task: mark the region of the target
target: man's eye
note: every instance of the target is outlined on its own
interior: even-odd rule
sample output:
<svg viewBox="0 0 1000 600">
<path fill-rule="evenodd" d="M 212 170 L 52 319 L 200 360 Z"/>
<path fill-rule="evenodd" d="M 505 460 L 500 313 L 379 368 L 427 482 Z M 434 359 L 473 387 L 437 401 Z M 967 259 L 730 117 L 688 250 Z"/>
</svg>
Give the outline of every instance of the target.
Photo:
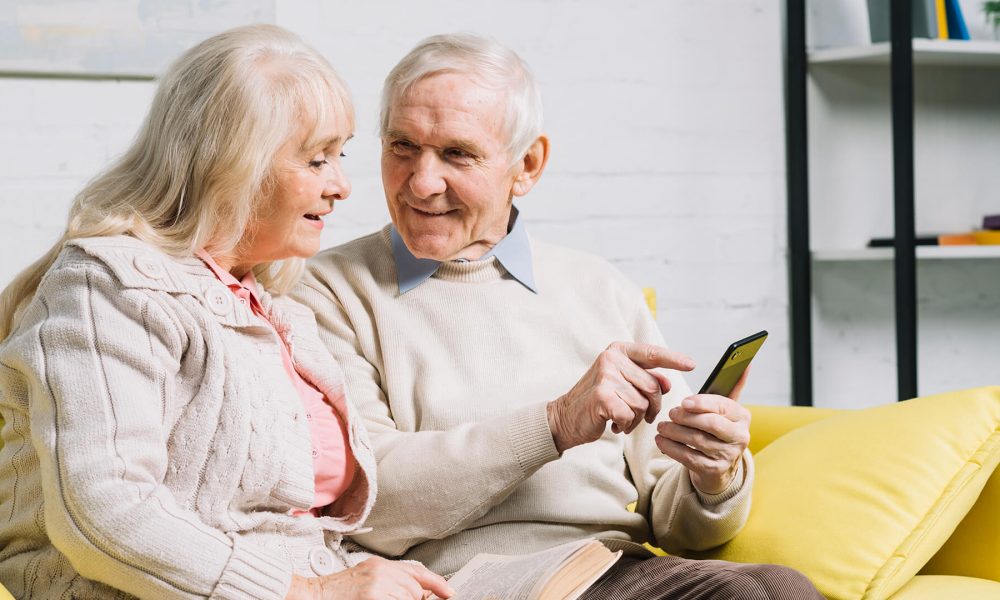
<svg viewBox="0 0 1000 600">
<path fill-rule="evenodd" d="M 408 153 L 413 151 L 417 148 L 413 143 L 403 140 L 398 140 L 391 143 L 390 147 L 394 152 L 401 153 Z"/>
<path fill-rule="evenodd" d="M 457 148 L 451 148 L 444 151 L 447 158 L 453 159 L 464 160 L 468 160 L 473 158 L 473 156 L 467 152 L 461 149 Z"/>
</svg>

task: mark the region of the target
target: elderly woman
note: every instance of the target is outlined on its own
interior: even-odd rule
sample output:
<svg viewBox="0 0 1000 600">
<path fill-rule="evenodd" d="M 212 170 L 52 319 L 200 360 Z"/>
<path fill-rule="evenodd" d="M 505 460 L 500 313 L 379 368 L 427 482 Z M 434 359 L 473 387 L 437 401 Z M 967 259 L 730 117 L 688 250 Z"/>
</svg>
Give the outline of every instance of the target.
<svg viewBox="0 0 1000 600">
<path fill-rule="evenodd" d="M 423 598 L 425 589 L 446 597 L 450 592 L 444 580 L 415 563 L 399 563 L 350 552 L 345 536 L 357 533 L 375 500 L 375 463 L 365 431 L 344 393 L 339 370 L 319 341 L 311 313 L 286 301 L 271 301 L 295 281 L 303 259 L 318 251 L 324 218 L 351 190 L 339 162 L 353 128 L 352 106 L 342 82 L 324 59 L 294 36 L 275 26 L 234 29 L 206 40 L 183 55 L 164 76 L 138 137 L 124 156 L 77 195 L 64 236 L 49 253 L 17 277 L 0 297 L 0 414 L 5 422 L 0 467 L 0 582 L 19 598 Z"/>
</svg>

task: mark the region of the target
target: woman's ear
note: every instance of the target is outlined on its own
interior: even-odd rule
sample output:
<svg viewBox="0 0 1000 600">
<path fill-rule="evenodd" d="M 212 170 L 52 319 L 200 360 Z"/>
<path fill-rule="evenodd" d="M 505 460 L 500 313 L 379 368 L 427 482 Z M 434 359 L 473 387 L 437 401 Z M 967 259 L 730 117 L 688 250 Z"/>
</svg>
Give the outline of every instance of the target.
<svg viewBox="0 0 1000 600">
<path fill-rule="evenodd" d="M 540 135 L 531 145 L 520 162 L 520 172 L 515 179 L 512 190 L 514 196 L 524 196 L 530 191 L 540 178 L 546 165 L 549 153 L 549 139 L 544 135 Z"/>
</svg>

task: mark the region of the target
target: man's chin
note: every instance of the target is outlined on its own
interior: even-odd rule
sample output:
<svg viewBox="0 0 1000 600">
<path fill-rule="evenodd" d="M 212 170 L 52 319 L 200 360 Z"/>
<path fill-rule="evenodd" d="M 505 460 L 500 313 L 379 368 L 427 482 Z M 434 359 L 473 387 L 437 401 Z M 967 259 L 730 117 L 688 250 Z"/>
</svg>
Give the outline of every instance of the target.
<svg viewBox="0 0 1000 600">
<path fill-rule="evenodd" d="M 417 258 L 435 260 L 441 262 L 446 261 L 459 250 L 452 250 L 446 242 L 448 241 L 437 236 L 407 236 L 403 235 L 403 240 L 410 252 Z"/>
</svg>

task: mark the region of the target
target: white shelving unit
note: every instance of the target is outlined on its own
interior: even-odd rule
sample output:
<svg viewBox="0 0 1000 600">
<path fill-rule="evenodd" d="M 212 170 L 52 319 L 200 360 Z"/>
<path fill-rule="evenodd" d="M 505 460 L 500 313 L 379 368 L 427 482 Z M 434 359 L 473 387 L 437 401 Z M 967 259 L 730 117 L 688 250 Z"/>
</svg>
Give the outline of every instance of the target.
<svg viewBox="0 0 1000 600">
<path fill-rule="evenodd" d="M 1000 42 L 913 39 L 913 62 L 915 67 L 923 66 L 980 67 L 1000 67 Z M 809 61 L 811 65 L 833 64 L 878 65 L 888 65 L 890 60 L 890 46 L 888 42 L 874 44 L 817 50 L 809 53 Z"/>
<path fill-rule="evenodd" d="M 879 260 L 893 256 L 889 250 L 865 248 L 869 238 L 892 236 L 891 146 L 888 79 L 890 48 L 888 42 L 809 51 L 810 97 L 811 212 L 815 214 L 811 231 L 814 260 Z M 1000 75 L 1000 41 L 914 39 L 915 133 L 917 233 L 962 233 L 978 227 L 983 214 L 1000 212 Z M 994 249 L 977 247 L 961 248 L 919 247 L 918 258 L 984 259 L 1000 257 Z"/>
<path fill-rule="evenodd" d="M 896 397 L 896 367 L 893 289 L 893 248 L 866 248 L 869 239 L 893 236 L 892 146 L 889 78 L 890 44 L 875 44 L 812 50 L 808 55 L 808 106 L 810 226 L 812 270 L 813 400 L 819 406 L 858 407 L 882 403 Z M 1000 212 L 1000 42 L 914 39 L 913 43 L 916 234 L 961 233 L 980 227 L 982 215 Z M 1000 246 L 918 246 L 918 387 L 921 395 L 1000 382 L 996 368 L 1000 355 Z"/>
<path fill-rule="evenodd" d="M 936 260 L 961 259 L 1000 259 L 1000 246 L 970 246 L 917 246 L 916 251 L 917 259 Z M 843 262 L 852 261 L 888 261 L 892 260 L 894 252 L 893 248 L 866 248 L 854 250 L 815 250 L 812 254 L 813 261 Z"/>
</svg>

